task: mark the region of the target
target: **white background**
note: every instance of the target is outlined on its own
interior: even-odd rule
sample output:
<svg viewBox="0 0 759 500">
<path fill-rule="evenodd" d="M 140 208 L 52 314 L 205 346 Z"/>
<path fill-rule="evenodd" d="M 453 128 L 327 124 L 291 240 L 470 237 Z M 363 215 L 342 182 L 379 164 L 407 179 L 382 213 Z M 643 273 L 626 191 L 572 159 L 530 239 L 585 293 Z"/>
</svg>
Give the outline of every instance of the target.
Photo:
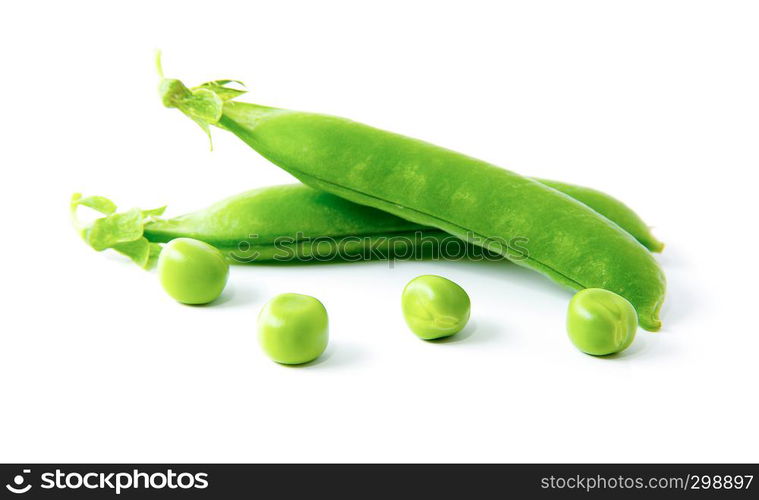
<svg viewBox="0 0 759 500">
<path fill-rule="evenodd" d="M 759 9 L 755 1 L 384 2 L 5 2 L 0 13 L 2 273 L 0 328 L 0 461 L 759 461 L 757 426 L 757 168 L 759 164 Z M 252 102 L 340 115 L 444 145 L 523 173 L 593 186 L 625 200 L 650 222 L 667 247 L 660 259 L 670 282 L 661 333 L 640 332 L 631 349 L 615 359 L 592 358 L 573 349 L 563 328 L 570 293 L 531 271 L 507 264 L 433 262 L 234 267 L 224 297 L 212 307 L 183 307 L 164 295 L 155 278 L 119 256 L 95 253 L 78 239 L 68 222 L 67 203 L 72 191 L 110 196 L 124 208 L 169 204 L 170 216 L 198 208 L 245 189 L 293 181 L 229 134 L 216 130 L 213 154 L 200 130 L 176 111 L 163 108 L 156 94 L 153 49 L 163 48 L 166 73 L 192 84 L 223 77 L 247 81 Z M 325 357 L 311 366 L 294 369 L 273 364 L 258 348 L 255 333 L 256 312 L 269 297 L 291 291 L 315 295 L 325 303 L 331 318 L 331 342 Z M 406 281 L 422 273 L 442 274 L 460 283 L 472 296 L 472 325 L 455 340 L 439 344 L 421 342 L 405 328 L 398 299 Z"/>
</svg>

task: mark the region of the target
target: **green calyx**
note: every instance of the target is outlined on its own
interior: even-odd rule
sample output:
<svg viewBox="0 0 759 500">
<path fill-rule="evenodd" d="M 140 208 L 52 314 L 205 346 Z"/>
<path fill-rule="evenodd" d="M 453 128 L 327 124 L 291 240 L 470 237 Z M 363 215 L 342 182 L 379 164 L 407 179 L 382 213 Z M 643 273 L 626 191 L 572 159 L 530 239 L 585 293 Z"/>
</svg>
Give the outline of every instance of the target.
<svg viewBox="0 0 759 500">
<path fill-rule="evenodd" d="M 144 225 L 155 220 L 165 211 L 166 206 L 149 210 L 132 209 L 117 214 L 117 206 L 109 199 L 98 196 L 84 197 L 78 193 L 72 196 L 70 204 L 70 211 L 73 225 L 87 244 L 97 251 L 102 251 L 110 248 L 126 256 L 145 269 L 149 269 L 154 266 L 161 251 L 161 244 L 150 242 L 144 235 Z M 78 207 L 87 207 L 103 215 L 87 224 L 82 223 L 78 216 Z"/>
<path fill-rule="evenodd" d="M 156 55 L 156 67 L 160 78 L 159 89 L 159 94 L 164 105 L 169 108 L 176 108 L 195 122 L 207 135 L 211 142 L 210 125 L 216 125 L 222 117 L 224 102 L 235 98 L 247 92 L 246 90 L 234 87 L 236 86 L 245 87 L 241 81 L 227 79 L 211 81 L 192 88 L 185 86 L 180 80 L 165 78 L 162 67 L 160 50 Z"/>
</svg>

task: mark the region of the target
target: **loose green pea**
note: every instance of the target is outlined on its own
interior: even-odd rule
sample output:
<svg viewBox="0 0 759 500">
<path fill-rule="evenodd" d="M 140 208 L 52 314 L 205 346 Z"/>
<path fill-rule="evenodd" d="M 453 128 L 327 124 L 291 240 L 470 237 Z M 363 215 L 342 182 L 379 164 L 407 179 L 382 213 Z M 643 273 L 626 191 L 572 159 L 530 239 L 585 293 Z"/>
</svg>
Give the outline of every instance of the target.
<svg viewBox="0 0 759 500">
<path fill-rule="evenodd" d="M 209 244 L 190 238 L 177 238 L 165 245 L 159 257 L 157 266 L 160 281 L 165 291 L 177 301 L 186 304 L 205 304 L 213 301 L 220 296 L 227 282 L 229 269 L 229 265 L 220 251 Z"/>
<path fill-rule="evenodd" d="M 258 317 L 258 336 L 261 347 L 270 358 L 281 364 L 303 364 L 314 360 L 320 356 L 326 348 L 328 343 L 328 318 L 326 309 L 320 301 L 313 297 L 294 293 L 286 293 L 277 296 L 270 300 L 262 309 Z"/>
<path fill-rule="evenodd" d="M 567 319 L 567 328 L 570 339 L 579 350 L 592 355 L 606 355 L 623 351 L 633 342 L 638 324 L 636 311 L 630 302 L 619 295 L 605 289 L 591 288 L 576 293 L 570 302 Z"/>
<path fill-rule="evenodd" d="M 455 283 L 445 278 L 434 275 L 422 275 L 410 281 L 403 290 L 402 297 L 402 308 L 405 319 L 410 329 L 419 337 L 426 340 L 436 339 L 451 336 L 462 330 L 470 317 L 470 299 L 465 290 Z"/>
</svg>

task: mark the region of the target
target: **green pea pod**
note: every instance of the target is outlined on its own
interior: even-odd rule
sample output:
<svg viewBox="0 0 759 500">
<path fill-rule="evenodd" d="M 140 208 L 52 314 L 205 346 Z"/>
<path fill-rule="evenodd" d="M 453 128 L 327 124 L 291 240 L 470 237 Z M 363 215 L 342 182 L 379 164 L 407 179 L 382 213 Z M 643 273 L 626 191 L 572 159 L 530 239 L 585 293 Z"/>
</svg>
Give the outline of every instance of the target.
<svg viewBox="0 0 759 500">
<path fill-rule="evenodd" d="M 190 90 L 176 79 L 162 79 L 160 89 L 163 102 L 167 107 L 176 107 L 204 126 L 215 125 L 230 131 L 263 156 L 306 184 L 354 202 L 376 208 L 416 223 L 437 228 L 471 243 L 501 254 L 518 264 L 535 270 L 572 289 L 603 288 L 625 297 L 636 309 L 642 327 L 657 331 L 661 325 L 658 315 L 665 296 L 665 277 L 658 264 L 646 248 L 618 226 L 582 203 L 539 182 L 473 158 L 424 142 L 337 117 L 235 102 L 217 93 L 218 99 L 209 99 L 208 92 L 215 93 L 208 85 Z"/>
<path fill-rule="evenodd" d="M 374 208 L 363 206 L 301 184 L 293 184 L 255 189 L 220 201 L 207 208 L 171 219 L 153 221 L 145 226 L 145 237 L 152 242 L 166 242 L 179 237 L 190 237 L 213 244 L 236 263 L 265 262 L 313 262 L 339 260 L 350 261 L 393 258 L 442 257 L 441 248 L 445 247 L 444 256 L 452 258 L 461 258 L 479 250 L 442 231 L 410 222 Z"/>
<path fill-rule="evenodd" d="M 207 208 L 171 219 L 150 221 L 143 232 L 150 242 L 167 242 L 175 238 L 186 237 L 198 239 L 216 246 L 237 263 L 276 261 L 283 262 L 342 259 L 347 261 L 383 258 L 401 258 L 415 256 L 458 258 L 467 256 L 478 257 L 487 256 L 477 247 L 467 245 L 437 229 L 413 223 L 379 210 L 350 202 L 339 197 L 298 184 L 258 188 L 223 200 Z M 640 238 L 653 239 L 648 228 L 635 213 L 618 200 L 597 190 L 542 180 L 561 192 L 571 191 L 574 198 L 588 200 L 589 206 Z"/>
<path fill-rule="evenodd" d="M 104 197 L 83 197 L 77 194 L 72 200 L 72 211 L 81 206 L 92 208 L 104 215 L 89 226 L 77 225 L 84 239 L 96 250 L 112 248 L 128 256 L 143 267 L 153 267 L 160 251 L 160 244 L 179 238 L 194 238 L 210 244 L 221 250 L 233 263 L 274 262 L 310 262 L 315 261 L 424 258 L 477 259 L 498 257 L 437 229 L 413 223 L 374 208 L 356 204 L 331 194 L 316 190 L 302 184 L 294 184 L 255 189 L 224 199 L 207 208 L 169 219 L 158 218 L 166 208 L 144 211 L 134 209 L 117 214 L 115 204 Z M 617 199 L 594 189 L 546 180 L 539 181 L 582 201 L 632 234 L 642 242 L 647 241 L 655 248 L 662 247 L 636 213 Z"/>
<path fill-rule="evenodd" d="M 112 248 L 130 257 L 141 266 L 148 268 L 154 265 L 160 251 L 160 244 L 179 238 L 194 238 L 210 244 L 221 250 L 233 263 L 274 262 L 352 261 L 376 259 L 442 258 L 453 259 L 466 258 L 477 259 L 501 257 L 434 228 L 414 223 L 373 208 L 356 204 L 331 194 L 316 190 L 302 184 L 293 184 L 255 189 L 222 200 L 205 209 L 168 219 L 159 219 L 165 208 L 143 211 L 135 209 L 117 214 L 115 204 L 104 197 L 82 197 L 77 194 L 72 200 L 72 211 L 81 206 L 92 208 L 104 215 L 88 226 L 75 222 L 84 239 L 96 250 Z M 622 202 L 597 190 L 542 179 L 541 182 L 582 201 L 641 240 L 657 242 L 641 219 Z"/>
</svg>

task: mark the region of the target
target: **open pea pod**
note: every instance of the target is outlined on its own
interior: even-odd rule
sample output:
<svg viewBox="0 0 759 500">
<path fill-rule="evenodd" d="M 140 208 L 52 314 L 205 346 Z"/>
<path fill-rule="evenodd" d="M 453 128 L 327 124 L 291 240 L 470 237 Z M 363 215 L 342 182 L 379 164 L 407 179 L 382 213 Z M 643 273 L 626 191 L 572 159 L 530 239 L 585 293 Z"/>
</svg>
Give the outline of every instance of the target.
<svg viewBox="0 0 759 500">
<path fill-rule="evenodd" d="M 208 87 L 189 89 L 178 80 L 161 78 L 160 92 L 164 105 L 179 109 L 207 129 L 210 124 L 230 131 L 263 156 L 307 185 L 359 204 L 375 208 L 424 226 L 431 226 L 505 257 L 520 265 L 536 270 L 558 283 L 573 289 L 603 288 L 621 295 L 632 303 L 638 313 L 641 326 L 649 330 L 661 328 L 659 313 L 665 297 L 666 280 L 662 269 L 644 246 L 619 226 L 586 205 L 537 181 L 477 159 L 428 143 L 338 117 L 236 102 Z M 218 99 L 209 99 L 209 92 L 217 94 Z"/>
</svg>

